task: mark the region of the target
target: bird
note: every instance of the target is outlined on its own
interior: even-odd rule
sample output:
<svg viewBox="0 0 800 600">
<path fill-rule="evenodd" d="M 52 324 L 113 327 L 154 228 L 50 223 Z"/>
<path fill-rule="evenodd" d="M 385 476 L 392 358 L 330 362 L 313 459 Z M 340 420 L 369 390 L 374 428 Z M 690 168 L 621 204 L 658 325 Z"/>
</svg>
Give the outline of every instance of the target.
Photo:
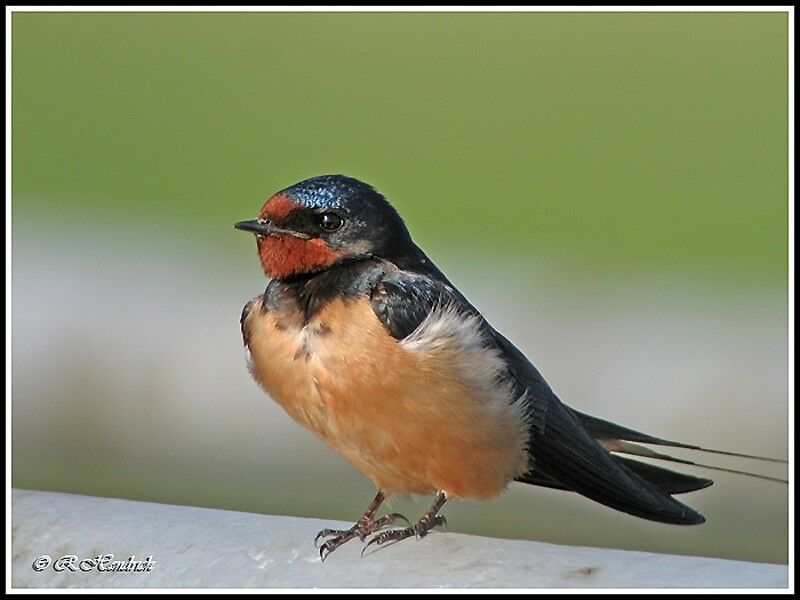
<svg viewBox="0 0 800 600">
<path fill-rule="evenodd" d="M 368 547 L 423 537 L 447 521 L 440 511 L 448 498 L 490 500 L 499 496 L 514 481 L 577 493 L 613 509 L 649 520 L 681 526 L 704 523 L 702 514 L 672 496 L 709 487 L 713 480 L 677 472 L 629 457 L 637 456 L 725 470 L 770 479 L 775 478 L 697 463 L 652 450 L 642 444 L 689 449 L 778 462 L 782 460 L 705 448 L 649 435 L 579 411 L 562 402 L 537 369 L 515 345 L 493 327 L 416 244 L 399 212 L 372 185 L 346 175 L 322 175 L 303 180 L 270 196 L 256 219 L 237 222 L 235 228 L 255 235 L 259 262 L 268 281 L 265 291 L 246 303 L 239 321 L 252 377 L 295 421 L 304 426 L 374 483 L 377 493 L 362 516 L 349 530 L 323 529 L 315 539 L 322 560 L 347 541 L 358 538 Z M 413 524 L 398 513 L 376 516 L 385 499 L 397 494 L 434 496 L 433 505 Z"/>
</svg>

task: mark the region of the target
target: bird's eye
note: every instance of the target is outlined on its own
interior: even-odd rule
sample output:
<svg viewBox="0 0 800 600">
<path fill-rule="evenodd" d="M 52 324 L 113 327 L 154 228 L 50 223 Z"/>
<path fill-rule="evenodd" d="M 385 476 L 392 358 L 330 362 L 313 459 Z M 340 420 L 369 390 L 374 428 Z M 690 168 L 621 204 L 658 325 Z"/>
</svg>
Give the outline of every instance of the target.
<svg viewBox="0 0 800 600">
<path fill-rule="evenodd" d="M 344 222 L 342 218 L 337 214 L 328 212 L 320 215 L 319 222 L 319 226 L 324 230 L 330 232 L 337 230 L 342 226 Z"/>
</svg>

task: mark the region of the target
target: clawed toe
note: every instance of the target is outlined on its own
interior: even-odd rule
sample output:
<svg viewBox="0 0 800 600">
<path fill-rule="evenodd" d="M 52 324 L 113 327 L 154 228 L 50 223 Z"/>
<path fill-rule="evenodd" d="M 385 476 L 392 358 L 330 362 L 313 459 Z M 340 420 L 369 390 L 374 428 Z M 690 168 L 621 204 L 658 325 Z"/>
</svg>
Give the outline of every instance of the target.
<svg viewBox="0 0 800 600">
<path fill-rule="evenodd" d="M 402 521 L 407 525 L 405 526 L 410 526 L 410 521 L 403 515 L 399 513 L 392 513 L 386 516 L 379 520 L 381 521 L 386 520 L 376 531 L 390 525 L 394 524 L 398 520 Z"/>
<path fill-rule="evenodd" d="M 370 546 L 375 545 L 380 546 L 390 542 L 397 542 L 413 536 L 419 539 L 424 537 L 435 527 L 442 525 L 446 525 L 446 519 L 440 515 L 429 516 L 427 515 L 418 522 L 412 526 L 382 532 L 378 533 L 369 540 L 361 551 L 362 558 L 365 552 Z"/>
<path fill-rule="evenodd" d="M 430 530 L 441 525 L 446 526 L 447 522 L 443 516 L 437 514 L 447 499 L 446 493 L 440 491 L 431 507 L 418 522 L 412 525 L 406 517 L 398 513 L 392 513 L 377 519 L 372 519 L 384 498 L 383 492 L 379 491 L 372 503 L 360 520 L 347 530 L 323 529 L 316 536 L 314 542 L 316 547 L 321 538 L 331 537 L 319 547 L 320 558 L 323 562 L 339 546 L 356 537 L 367 544 L 362 548 L 361 555 L 372 545 L 380 546 L 386 543 L 399 541 L 413 536 L 419 539 L 425 537 Z M 381 531 L 398 520 L 406 522 L 406 527 Z M 366 543 L 366 538 L 373 533 L 376 534 Z"/>
<path fill-rule="evenodd" d="M 324 561 L 327 556 L 337 548 L 351 539 L 358 537 L 361 541 L 365 541 L 367 536 L 395 523 L 399 519 L 409 524 L 408 518 L 398 513 L 393 513 L 375 520 L 368 518 L 363 518 L 348 530 L 322 529 L 314 539 L 315 547 L 319 547 L 321 560 Z M 332 537 L 320 546 L 318 546 L 319 539 L 326 537 Z"/>
<path fill-rule="evenodd" d="M 338 530 L 330 529 L 326 528 L 318 532 L 317 536 L 315 537 L 314 542 L 315 547 L 319 547 L 319 543 L 320 538 L 334 536 L 342 536 L 349 532 L 346 530 Z"/>
<path fill-rule="evenodd" d="M 438 526 L 444 526 L 446 529 L 447 522 L 444 516 L 436 515 L 422 523 L 422 521 L 413 526 L 414 532 L 417 539 L 420 539 L 426 536 L 429 531 Z"/>
</svg>

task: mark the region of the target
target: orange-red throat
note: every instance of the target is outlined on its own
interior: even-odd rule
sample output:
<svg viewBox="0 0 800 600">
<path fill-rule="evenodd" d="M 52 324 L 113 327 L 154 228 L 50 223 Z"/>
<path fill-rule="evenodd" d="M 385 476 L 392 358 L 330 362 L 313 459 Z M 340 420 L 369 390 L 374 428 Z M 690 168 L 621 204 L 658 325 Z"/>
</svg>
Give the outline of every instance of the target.
<svg viewBox="0 0 800 600">
<path fill-rule="evenodd" d="M 305 239 L 299 238 L 289 234 L 278 234 L 257 238 L 258 251 L 263 270 L 268 277 L 275 279 L 285 278 L 294 275 L 318 271 L 333 264 L 339 257 L 341 253 L 332 250 L 325 241 L 319 238 Z"/>
<path fill-rule="evenodd" d="M 321 238 L 302 235 L 295 235 L 288 229 L 286 232 L 277 231 L 268 235 L 257 235 L 258 254 L 265 274 L 272 279 L 281 279 L 294 275 L 319 271 L 331 265 L 343 254 L 333 249 Z M 261 220 L 274 224 L 280 231 L 291 213 L 303 207 L 286 195 L 280 193 L 271 197 L 264 205 L 260 214 Z"/>
</svg>

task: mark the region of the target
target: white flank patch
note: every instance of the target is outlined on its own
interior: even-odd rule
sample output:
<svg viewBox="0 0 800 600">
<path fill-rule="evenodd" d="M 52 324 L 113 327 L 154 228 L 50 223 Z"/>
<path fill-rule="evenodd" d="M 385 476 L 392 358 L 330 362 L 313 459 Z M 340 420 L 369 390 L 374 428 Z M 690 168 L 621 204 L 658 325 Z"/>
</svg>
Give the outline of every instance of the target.
<svg viewBox="0 0 800 600">
<path fill-rule="evenodd" d="M 451 303 L 441 307 L 435 307 L 412 333 L 400 342 L 408 351 L 433 353 L 445 352 L 455 357 L 457 368 L 462 377 L 486 399 L 487 408 L 501 412 L 512 413 L 527 435 L 528 423 L 525 395 L 515 398 L 512 386 L 507 376 L 507 367 L 500 351 L 490 346 L 481 329 L 482 319 L 479 315 L 464 313 Z"/>
</svg>

